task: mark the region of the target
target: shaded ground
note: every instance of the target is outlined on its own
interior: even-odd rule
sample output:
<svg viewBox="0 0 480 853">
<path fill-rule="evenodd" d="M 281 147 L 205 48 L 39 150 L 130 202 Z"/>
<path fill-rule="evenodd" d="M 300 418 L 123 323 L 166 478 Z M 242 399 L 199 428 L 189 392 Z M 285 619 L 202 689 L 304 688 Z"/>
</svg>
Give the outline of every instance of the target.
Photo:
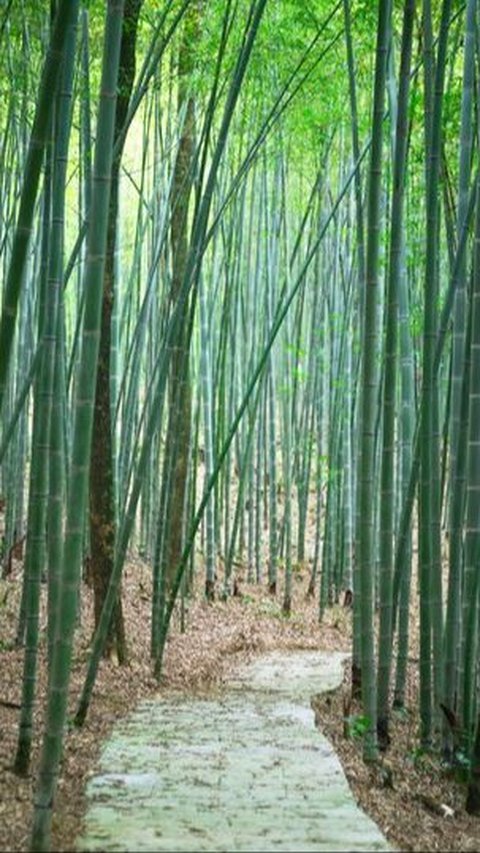
<svg viewBox="0 0 480 853">
<path fill-rule="evenodd" d="M 202 698 L 183 696 L 143 703 L 129 718 L 116 727 L 102 754 L 99 771 L 88 786 L 90 804 L 85 836 L 79 840 L 78 850 L 195 851 L 369 851 L 390 849 L 376 826 L 356 805 L 339 762 L 329 742 L 314 728 L 314 716 L 308 704 L 311 690 L 331 689 L 342 683 L 344 655 L 304 651 L 267 654 L 245 666 L 231 684 Z"/>
<path fill-rule="evenodd" d="M 350 643 L 350 612 L 338 606 L 328 613 L 321 628 L 317 621 L 317 602 L 305 598 L 307 571 L 295 573 L 295 591 L 292 616 L 286 620 L 281 613 L 281 594 L 276 601 L 263 591 L 241 584 L 242 597 L 209 606 L 200 600 L 188 606 L 186 634 L 180 634 L 178 618 L 167 648 L 164 689 L 184 689 L 193 692 L 211 685 L 220 685 L 243 662 L 272 649 L 332 649 L 348 651 Z M 480 850 L 480 822 L 464 813 L 465 788 L 444 774 L 436 760 L 416 755 L 417 718 L 414 710 L 395 724 L 394 745 L 386 759 L 392 770 L 394 788 L 385 788 L 380 775 L 374 775 L 363 765 L 359 743 L 343 738 L 344 695 L 339 690 L 316 703 L 316 716 L 326 734 L 334 743 L 356 797 L 398 850 Z M 158 686 L 151 676 L 148 647 L 150 600 L 149 570 L 138 561 L 128 564 L 124 587 L 127 634 L 130 640 L 130 665 L 121 668 L 111 661 L 103 662 L 86 727 L 68 734 L 54 828 L 55 850 L 73 850 L 76 837 L 81 833 L 86 804 L 85 785 L 94 770 L 102 744 L 116 722 L 126 716 L 139 701 L 153 696 Z M 10 770 L 15 748 L 19 710 L 0 704 L 0 850 L 27 850 L 34 777 L 21 781 Z M 0 702 L 21 703 L 22 652 L 7 648 L 14 636 L 20 589 L 18 563 L 12 579 L 0 582 Z M 82 685 L 91 634 L 92 604 L 89 590 L 83 590 L 81 624 L 78 630 L 71 705 L 72 714 Z M 45 674 L 42 668 L 39 677 L 39 708 L 35 718 L 37 741 L 42 724 L 42 704 L 45 694 Z M 415 660 L 411 663 L 408 687 L 408 707 L 416 708 Z M 453 807 L 454 816 L 442 817 L 431 809 L 444 804 Z M 41 621 L 43 638 L 47 619 L 43 608 Z"/>
<path fill-rule="evenodd" d="M 447 768 L 443 766 L 439 755 L 422 753 L 419 749 L 418 732 L 418 687 L 416 673 L 417 662 L 413 660 L 409 668 L 406 711 L 393 713 L 390 734 L 393 741 L 379 769 L 372 769 L 363 763 L 361 743 L 356 737 L 345 738 L 343 721 L 350 694 L 348 666 L 342 689 L 326 697 L 317 697 L 313 703 L 317 724 L 333 744 L 340 759 L 353 792 L 361 805 L 374 819 L 396 849 L 404 851 L 480 851 L 480 820 L 467 814 L 465 810 L 466 786 Z M 361 713 L 359 706 L 355 705 L 349 708 L 350 716 Z"/>
</svg>

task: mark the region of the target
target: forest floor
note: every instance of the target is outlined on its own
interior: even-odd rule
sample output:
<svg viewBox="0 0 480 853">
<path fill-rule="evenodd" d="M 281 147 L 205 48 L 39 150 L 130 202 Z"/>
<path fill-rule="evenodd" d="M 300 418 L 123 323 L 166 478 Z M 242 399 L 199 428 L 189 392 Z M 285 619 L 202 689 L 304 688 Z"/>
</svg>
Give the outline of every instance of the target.
<svg viewBox="0 0 480 853">
<path fill-rule="evenodd" d="M 129 663 L 121 668 L 113 659 L 102 662 L 88 719 L 82 729 L 69 729 L 58 790 L 53 832 L 54 850 L 72 851 L 81 832 L 86 807 L 85 786 L 95 767 L 103 743 L 116 721 L 126 715 L 142 698 L 175 690 L 194 692 L 220 684 L 244 662 L 263 652 L 275 650 L 312 649 L 349 651 L 351 635 L 351 611 L 336 604 L 318 625 L 318 602 L 306 597 L 308 570 L 296 571 L 292 615 L 282 615 L 280 595 L 275 599 L 263 590 L 241 582 L 239 595 L 226 602 L 207 603 L 200 597 L 187 602 L 186 631 L 182 634 L 178 616 L 167 645 L 163 677 L 160 686 L 152 677 L 149 657 L 150 571 L 141 561 L 131 560 L 126 570 L 123 589 L 127 636 L 129 643 Z M 348 707 L 348 665 L 343 688 L 313 701 L 317 723 L 335 746 L 356 799 L 373 818 L 396 849 L 407 851 L 472 851 L 480 849 L 480 822 L 464 813 L 465 787 L 443 770 L 438 757 L 419 753 L 417 739 L 415 633 L 414 629 L 407 687 L 408 713 L 396 716 L 391 730 L 392 744 L 380 770 L 369 769 L 362 761 L 360 740 L 346 736 L 345 715 L 360 714 L 360 708 Z M 21 565 L 15 562 L 13 574 L 0 583 L 0 851 L 27 851 L 46 684 L 45 666 L 40 665 L 31 776 L 22 779 L 12 773 L 18 725 L 23 659 L 23 652 L 13 647 L 21 586 Z M 92 603 L 90 591 L 85 586 L 82 593 L 80 624 L 77 630 L 70 710 L 72 716 L 83 682 L 92 633 Z M 43 659 L 46 623 L 45 603 L 42 599 L 41 623 Z"/>
</svg>

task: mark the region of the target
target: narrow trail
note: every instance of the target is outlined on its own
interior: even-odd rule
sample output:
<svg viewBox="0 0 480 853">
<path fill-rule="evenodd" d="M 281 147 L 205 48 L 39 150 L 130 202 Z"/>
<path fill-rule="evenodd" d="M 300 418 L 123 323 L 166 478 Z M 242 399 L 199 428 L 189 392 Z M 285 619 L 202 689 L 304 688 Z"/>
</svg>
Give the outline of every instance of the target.
<svg viewBox="0 0 480 853">
<path fill-rule="evenodd" d="M 340 685 L 344 653 L 299 652 L 270 653 L 245 666 L 222 692 L 203 698 L 171 697 L 143 703 L 117 727 L 103 750 L 98 773 L 89 783 L 86 831 L 77 846 L 80 851 L 383 851 L 391 849 L 377 827 L 355 803 L 338 760 L 330 744 L 315 727 L 309 697 Z"/>
</svg>

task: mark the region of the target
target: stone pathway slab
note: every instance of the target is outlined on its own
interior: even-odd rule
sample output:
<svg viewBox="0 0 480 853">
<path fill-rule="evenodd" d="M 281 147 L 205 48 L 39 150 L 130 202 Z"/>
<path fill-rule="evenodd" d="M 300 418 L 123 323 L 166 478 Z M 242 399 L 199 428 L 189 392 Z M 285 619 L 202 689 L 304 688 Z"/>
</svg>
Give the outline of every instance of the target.
<svg viewBox="0 0 480 853">
<path fill-rule="evenodd" d="M 224 696 L 217 698 L 182 698 L 144 702 L 130 717 L 118 725 L 102 753 L 99 772 L 88 785 L 89 805 L 85 837 L 79 841 L 78 849 L 84 851 L 340 851 L 385 851 L 390 849 L 377 826 L 356 806 L 339 762 L 328 741 L 315 729 L 313 713 L 308 707 L 308 696 L 322 690 L 322 670 L 329 690 L 342 679 L 342 658 L 304 652 L 293 655 L 266 656 L 243 669 Z"/>
</svg>

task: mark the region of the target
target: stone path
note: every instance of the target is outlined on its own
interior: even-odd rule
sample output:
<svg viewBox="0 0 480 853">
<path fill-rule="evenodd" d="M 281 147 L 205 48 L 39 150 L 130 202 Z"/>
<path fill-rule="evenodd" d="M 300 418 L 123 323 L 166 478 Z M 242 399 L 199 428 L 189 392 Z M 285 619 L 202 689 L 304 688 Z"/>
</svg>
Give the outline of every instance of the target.
<svg viewBox="0 0 480 853">
<path fill-rule="evenodd" d="M 378 828 L 355 804 L 339 762 L 328 741 L 316 730 L 309 700 L 310 695 L 333 688 L 341 682 L 343 655 L 298 652 L 266 655 L 243 669 L 224 695 L 209 698 L 171 699 L 146 702 L 116 728 L 102 754 L 99 773 L 91 781 L 88 788 L 89 806 L 85 836 L 78 842 L 79 851 L 384 851 L 390 849 Z"/>
</svg>

